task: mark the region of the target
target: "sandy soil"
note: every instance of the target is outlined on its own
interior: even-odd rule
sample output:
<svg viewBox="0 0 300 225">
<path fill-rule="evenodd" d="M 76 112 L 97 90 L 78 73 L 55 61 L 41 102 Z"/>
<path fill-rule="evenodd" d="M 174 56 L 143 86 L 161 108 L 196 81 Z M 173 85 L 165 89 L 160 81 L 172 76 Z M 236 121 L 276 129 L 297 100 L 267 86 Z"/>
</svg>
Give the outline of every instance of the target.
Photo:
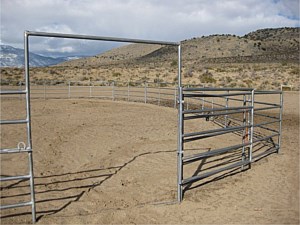
<svg viewBox="0 0 300 225">
<path fill-rule="evenodd" d="M 62 100 L 32 100 L 32 127 L 34 154 L 34 168 L 35 176 L 38 224 L 145 224 L 227 224 L 231 223 L 246 224 L 299 224 L 299 93 L 287 93 L 285 97 L 282 148 L 280 154 L 273 154 L 254 163 L 250 169 L 243 172 L 236 172 L 217 180 L 209 180 L 187 191 L 181 204 L 176 204 L 176 177 L 177 163 L 176 159 L 177 137 L 177 113 L 175 109 L 139 103 L 76 99 Z M 2 186 L 1 197 L 1 204 L 18 202 L 20 200 L 29 200 L 28 182 L 10 182 Z M 1 175 L 24 174 L 27 167 L 24 156 L 1 155 Z M 1 224 L 32 223 L 29 207 L 1 211 Z M 14 146 L 16 140 L 23 140 L 21 128 L 12 129 L 3 127 L 1 131 L 2 145 Z M 16 117 L 17 113 L 21 114 L 21 110 L 15 112 L 13 105 L 21 102 L 18 100 L 2 101 L 1 114 Z M 224 137 L 219 142 L 235 141 Z M 204 146 L 217 145 L 208 141 Z"/>
</svg>

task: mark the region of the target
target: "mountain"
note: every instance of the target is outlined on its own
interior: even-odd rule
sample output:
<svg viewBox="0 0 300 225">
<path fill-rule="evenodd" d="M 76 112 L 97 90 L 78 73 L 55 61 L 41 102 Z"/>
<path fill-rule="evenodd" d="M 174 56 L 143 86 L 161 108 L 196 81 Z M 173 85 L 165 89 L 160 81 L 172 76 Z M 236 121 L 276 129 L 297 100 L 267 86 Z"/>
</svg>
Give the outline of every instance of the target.
<svg viewBox="0 0 300 225">
<path fill-rule="evenodd" d="M 241 36 L 226 34 L 219 34 L 194 38 L 182 41 L 182 59 L 184 64 L 196 66 L 205 63 L 256 63 L 269 62 L 267 63 L 290 62 L 295 63 L 299 62 L 299 40 L 300 28 L 268 28 L 255 31 L 245 35 Z M 177 47 L 169 46 L 137 44 L 133 44 L 120 47 L 99 55 L 80 59 L 59 64 L 58 66 L 70 66 L 91 67 L 111 64 L 118 65 L 142 64 L 157 63 L 155 64 L 169 63 L 177 58 Z"/>
<path fill-rule="evenodd" d="M 198 84 L 221 87 L 253 87 L 259 89 L 280 89 L 281 85 L 291 85 L 295 91 L 300 89 L 299 55 L 300 27 L 295 28 L 267 28 L 251 32 L 243 36 L 228 34 L 219 34 L 207 36 L 197 37 L 181 41 L 182 49 L 182 67 L 183 83 L 194 85 Z M 82 58 L 61 63 L 50 67 L 40 67 L 31 69 L 31 77 L 33 81 L 42 83 L 46 81 L 55 84 L 63 83 L 70 80 L 83 82 L 96 81 L 116 81 L 121 83 L 130 81 L 143 82 L 147 81 L 155 83 L 170 82 L 177 82 L 177 47 L 160 45 L 130 44 L 106 52 L 95 56 Z M 5 67 L 0 69 L 2 80 L 22 80 L 22 69 Z"/>
<path fill-rule="evenodd" d="M 23 49 L 15 48 L 11 46 L 5 45 L 0 45 L 0 67 L 23 67 L 24 65 L 24 51 Z M 73 60 L 79 58 L 77 57 L 61 57 L 57 58 L 49 57 L 42 56 L 34 53 L 30 53 L 29 56 L 30 60 L 29 62 L 31 67 L 43 67 L 58 64 L 69 60 Z"/>
</svg>

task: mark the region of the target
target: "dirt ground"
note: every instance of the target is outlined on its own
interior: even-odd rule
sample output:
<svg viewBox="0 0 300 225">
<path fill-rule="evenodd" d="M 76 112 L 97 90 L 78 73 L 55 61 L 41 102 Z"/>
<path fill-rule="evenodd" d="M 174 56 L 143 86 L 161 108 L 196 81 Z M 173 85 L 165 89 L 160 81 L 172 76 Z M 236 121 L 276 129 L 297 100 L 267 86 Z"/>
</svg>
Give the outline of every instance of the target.
<svg viewBox="0 0 300 225">
<path fill-rule="evenodd" d="M 273 154 L 254 163 L 250 169 L 243 172 L 237 172 L 216 180 L 210 180 L 186 191 L 182 204 L 176 203 L 177 163 L 177 113 L 175 109 L 140 103 L 110 101 L 93 99 L 60 99 L 44 100 L 36 99 L 32 101 L 32 127 L 34 158 L 34 166 L 38 224 L 242 224 L 299 224 L 299 93 L 286 93 L 284 97 L 284 111 L 282 148 L 280 154 Z M 28 182 L 18 182 L 14 181 L 1 186 L 1 204 L 12 203 L 29 199 Z M 14 157 L 1 154 L 1 175 L 25 174 L 27 166 L 25 153 Z M 17 224 L 31 223 L 30 207 L 1 210 L 1 224 Z M 12 147 L 24 137 L 24 128 L 17 126 L 13 128 L 2 127 L 1 132 L 1 146 Z M 14 107 L 23 102 L 18 99 L 1 102 L 1 119 L 10 119 L 22 113 L 21 109 L 16 111 Z M 218 140 L 224 142 L 229 141 L 224 137 Z M 208 141 L 206 145 L 215 144 Z"/>
</svg>

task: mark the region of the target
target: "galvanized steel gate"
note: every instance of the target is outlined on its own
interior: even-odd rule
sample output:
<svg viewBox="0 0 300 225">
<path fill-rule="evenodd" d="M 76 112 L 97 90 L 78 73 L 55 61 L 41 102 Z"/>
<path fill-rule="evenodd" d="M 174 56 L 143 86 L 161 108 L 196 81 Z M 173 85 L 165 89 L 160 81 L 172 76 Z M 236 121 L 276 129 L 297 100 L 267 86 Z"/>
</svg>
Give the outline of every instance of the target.
<svg viewBox="0 0 300 225">
<path fill-rule="evenodd" d="M 25 31 L 24 36 L 25 72 L 25 90 L 15 91 L 1 91 L 0 94 L 4 95 L 13 94 L 22 94 L 26 95 L 26 119 L 22 120 L 5 121 L 1 121 L 1 125 L 16 124 L 25 123 L 27 127 L 27 143 L 24 148 L 8 149 L 1 149 L 0 153 L 17 153 L 24 152 L 28 153 L 29 165 L 29 171 L 27 175 L 8 177 L 1 177 L 1 181 L 30 179 L 31 202 L 27 202 L 9 205 L 1 205 L 1 209 L 12 208 L 26 206 L 31 206 L 32 212 L 32 222 L 36 221 L 35 197 L 33 168 L 32 151 L 31 124 L 30 101 L 30 86 L 29 63 L 29 36 L 77 39 L 135 43 L 168 45 L 178 47 L 178 125 L 178 145 L 177 156 L 178 160 L 177 165 L 177 188 L 178 192 L 177 197 L 178 202 L 182 201 L 183 195 L 183 187 L 191 183 L 214 174 L 237 167 L 242 167 L 250 164 L 253 160 L 252 152 L 253 144 L 261 141 L 268 140 L 274 136 L 278 136 L 278 143 L 271 149 L 279 151 L 280 147 L 282 111 L 282 92 L 266 93 L 267 94 L 280 94 L 280 104 L 271 104 L 266 103 L 267 107 L 257 110 L 266 110 L 270 108 L 280 108 L 280 116 L 275 118 L 271 123 L 279 123 L 279 129 L 274 131 L 272 135 L 259 137 L 254 140 L 254 127 L 263 127 L 267 123 L 254 124 L 254 90 L 249 88 L 182 88 L 181 65 L 181 43 L 146 40 L 121 38 L 81 35 L 35 32 Z M 183 166 L 196 161 L 236 150 L 240 148 L 241 160 L 228 166 L 199 175 L 183 178 Z M 235 145 L 213 150 L 208 152 L 200 153 L 192 155 L 184 155 L 184 147 L 185 143 L 234 132 L 242 132 L 242 138 L 241 143 Z M 198 132 L 186 133 L 184 121 L 204 118 L 208 119 L 220 117 L 225 119 L 221 124 L 222 128 Z M 197 109 L 186 109 L 184 99 L 195 99 L 201 103 Z M 233 121 L 235 119 L 228 116 L 233 114 L 239 114 L 243 116 L 238 125 L 233 126 L 229 124 L 229 120 Z M 228 105 L 229 100 L 242 102 L 242 105 L 232 107 Z M 225 105 L 213 102 L 214 98 L 225 98 Z M 211 108 L 207 107 L 207 103 L 212 104 Z M 207 98 L 213 98 L 211 102 L 207 101 Z M 225 93 L 215 93 L 220 91 Z M 236 99 L 237 96 L 242 99 Z M 264 95 L 264 92 L 259 93 Z"/>
</svg>

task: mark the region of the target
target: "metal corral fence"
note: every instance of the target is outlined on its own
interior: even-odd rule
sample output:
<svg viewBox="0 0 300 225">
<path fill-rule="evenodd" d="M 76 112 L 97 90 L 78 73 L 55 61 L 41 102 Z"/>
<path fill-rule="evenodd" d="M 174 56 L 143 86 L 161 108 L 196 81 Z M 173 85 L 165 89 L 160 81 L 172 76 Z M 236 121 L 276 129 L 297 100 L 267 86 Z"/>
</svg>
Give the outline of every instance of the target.
<svg viewBox="0 0 300 225">
<path fill-rule="evenodd" d="M 103 99 L 120 100 L 138 102 L 149 103 L 163 106 L 167 106 L 177 108 L 177 88 L 175 88 L 175 83 L 165 83 L 143 82 L 139 82 L 101 81 L 95 81 L 91 82 L 81 81 L 70 81 L 56 85 L 52 85 L 59 82 L 49 82 L 39 83 L 31 82 L 31 99 L 37 98 L 50 99 L 61 98 L 65 99 L 70 98 L 96 98 Z M 22 90 L 24 85 L 21 81 L 18 86 L 14 86 L 8 85 L 2 86 L 2 89 L 11 89 Z M 8 84 L 10 83 L 6 82 L 4 83 Z M 19 96 L 21 99 L 22 95 Z"/>
<path fill-rule="evenodd" d="M 170 107 L 179 108 L 179 127 L 181 127 L 178 137 L 179 148 L 178 153 L 178 199 L 182 200 L 184 192 L 200 182 L 206 183 L 208 178 L 217 179 L 240 168 L 241 171 L 250 168 L 251 163 L 268 155 L 279 151 L 281 144 L 281 136 L 283 101 L 282 91 L 259 91 L 249 88 L 225 88 L 197 87 L 186 86 L 179 89 L 172 83 L 135 82 L 101 81 L 88 82 L 84 81 L 70 81 L 65 83 L 53 85 L 58 82 L 31 83 L 31 98 L 54 99 L 91 98 L 117 100 L 147 103 Z M 1 90 L 23 90 L 23 83 L 18 86 L 1 86 Z M 207 142 L 206 138 L 216 138 L 215 142 Z M 194 124 L 199 120 L 199 126 L 195 129 Z M 23 99 L 24 95 L 14 96 Z"/>
<path fill-rule="evenodd" d="M 192 185 L 214 175 L 219 174 L 212 179 L 218 179 L 227 174 L 240 168 L 244 171 L 246 167 L 250 168 L 251 163 L 275 152 L 279 152 L 281 145 L 282 112 L 283 108 L 283 96 L 281 91 L 256 91 L 250 88 L 181 88 L 179 98 L 182 103 L 180 106 L 179 125 L 181 128 L 178 139 L 179 146 L 178 169 L 178 194 L 182 200 L 184 191 L 189 189 Z M 215 126 L 209 126 L 205 125 L 205 121 L 212 121 Z M 211 139 L 207 145 L 207 138 Z M 199 120 L 199 126 L 195 126 Z"/>
</svg>

